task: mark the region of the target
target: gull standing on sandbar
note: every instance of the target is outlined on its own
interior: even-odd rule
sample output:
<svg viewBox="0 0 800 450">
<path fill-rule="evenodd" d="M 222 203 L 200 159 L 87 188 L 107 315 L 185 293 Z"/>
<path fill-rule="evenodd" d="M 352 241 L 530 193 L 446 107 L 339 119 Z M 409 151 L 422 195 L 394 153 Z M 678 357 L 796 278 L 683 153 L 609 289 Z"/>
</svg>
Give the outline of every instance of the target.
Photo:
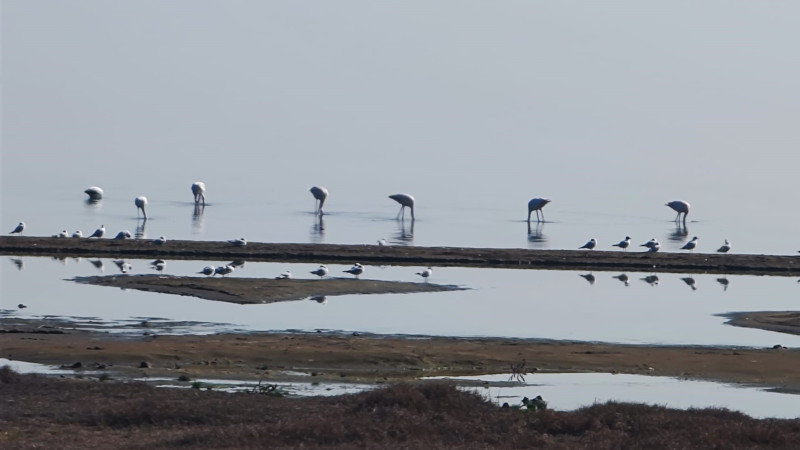
<svg viewBox="0 0 800 450">
<path fill-rule="evenodd" d="M 314 270 L 309 273 L 319 276 L 321 278 L 325 277 L 328 273 L 328 268 L 324 265 L 320 265 L 318 269 Z"/>
<path fill-rule="evenodd" d="M 102 238 L 105 233 L 105 229 L 104 225 L 101 225 L 100 228 L 96 229 L 93 233 L 92 235 L 88 236 L 88 238 Z"/>
<path fill-rule="evenodd" d="M 616 244 L 611 245 L 615 246 L 625 250 L 629 247 L 631 241 L 631 237 L 626 235 L 625 239 Z"/>
<path fill-rule="evenodd" d="M 227 242 L 234 245 L 235 246 L 245 246 L 247 243 L 246 239 L 242 237 L 237 239 L 229 240 Z"/>
<path fill-rule="evenodd" d="M 421 272 L 417 272 L 416 274 L 421 276 L 422 277 L 427 281 L 427 280 L 432 274 L 432 267 L 428 267 L 428 268 L 424 270 Z"/>
<path fill-rule="evenodd" d="M 9 234 L 17 234 L 22 233 L 25 227 L 26 226 L 24 222 L 20 222 Z"/>
<path fill-rule="evenodd" d="M 349 269 L 344 271 L 345 273 L 349 273 L 353 275 L 357 278 L 364 272 L 364 268 L 360 263 L 356 263 Z"/>
<path fill-rule="evenodd" d="M 652 239 L 644 244 L 640 245 L 648 248 L 648 252 L 658 252 L 660 249 L 660 243 L 655 239 L 657 238 L 652 238 Z"/>
<path fill-rule="evenodd" d="M 726 239 L 724 244 L 719 248 L 718 247 L 717 252 L 723 253 L 727 253 L 731 248 L 731 246 L 730 242 Z"/>
<path fill-rule="evenodd" d="M 596 239 L 594 238 L 593 238 L 585 244 L 582 246 L 578 248 L 581 249 L 588 249 L 590 250 L 595 248 L 597 243 Z"/>
<path fill-rule="evenodd" d="M 693 251 L 696 247 L 697 245 L 698 237 L 696 236 L 694 237 L 693 237 L 691 241 L 687 242 L 681 249 Z"/>
</svg>

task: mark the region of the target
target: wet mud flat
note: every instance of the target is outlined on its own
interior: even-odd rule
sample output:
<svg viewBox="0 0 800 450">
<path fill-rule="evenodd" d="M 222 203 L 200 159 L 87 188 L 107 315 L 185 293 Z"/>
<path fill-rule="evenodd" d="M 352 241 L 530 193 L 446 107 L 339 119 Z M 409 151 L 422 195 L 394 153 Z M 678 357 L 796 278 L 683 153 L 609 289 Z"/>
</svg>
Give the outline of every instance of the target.
<svg viewBox="0 0 800 450">
<path fill-rule="evenodd" d="M 800 258 L 794 256 L 703 253 L 675 253 L 665 252 L 651 253 L 628 251 L 537 250 L 506 248 L 428 247 L 281 243 L 266 243 L 250 242 L 244 246 L 235 246 L 227 242 L 207 241 L 170 240 L 163 246 L 154 245 L 150 240 L 73 239 L 20 236 L 0 236 L 0 254 L 27 256 L 85 256 L 123 258 L 201 259 L 214 260 L 237 259 L 252 261 L 305 262 L 317 264 L 336 263 L 350 264 L 357 262 L 364 264 L 479 267 L 491 267 L 529 269 L 651 271 L 693 273 L 738 274 L 800 276 Z"/>
<path fill-rule="evenodd" d="M 314 280 L 304 279 L 285 279 L 226 277 L 196 277 L 161 275 L 113 275 L 107 276 L 74 277 L 73 281 L 86 284 L 196 297 L 209 300 L 246 304 L 312 299 L 322 302 L 329 296 L 364 294 L 435 292 L 461 290 L 466 289 L 453 285 L 442 285 L 426 282 L 407 282 L 360 279 L 330 278 Z"/>
<path fill-rule="evenodd" d="M 741 327 L 754 328 L 796 335 L 800 335 L 800 311 L 759 311 L 755 312 L 734 312 L 720 315 L 728 318 L 727 324 Z"/>
</svg>

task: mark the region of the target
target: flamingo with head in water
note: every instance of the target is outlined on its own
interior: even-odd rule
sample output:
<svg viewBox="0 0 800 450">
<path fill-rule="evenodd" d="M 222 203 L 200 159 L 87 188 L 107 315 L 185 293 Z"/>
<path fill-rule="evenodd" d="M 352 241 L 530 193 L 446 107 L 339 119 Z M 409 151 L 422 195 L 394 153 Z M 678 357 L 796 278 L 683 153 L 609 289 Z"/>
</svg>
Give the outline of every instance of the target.
<svg viewBox="0 0 800 450">
<path fill-rule="evenodd" d="M 314 186 L 309 189 L 315 199 L 315 213 L 319 215 L 323 215 L 323 205 L 328 195 L 328 191 L 325 187 L 319 186 Z"/>
<path fill-rule="evenodd" d="M 205 198 L 204 194 L 206 190 L 205 182 L 194 182 L 191 186 L 191 190 L 194 196 L 194 201 L 196 205 L 202 203 L 202 206 L 205 206 Z"/>
<path fill-rule="evenodd" d="M 685 224 L 688 213 L 690 209 L 690 205 L 688 202 L 681 200 L 677 200 L 666 203 L 665 205 L 668 206 L 678 213 L 674 221 L 677 222 L 680 220 L 681 214 L 683 214 L 683 223 Z"/>
<path fill-rule="evenodd" d="M 140 197 L 136 197 L 134 202 L 137 208 L 137 219 L 138 217 L 138 211 L 141 210 L 144 220 L 147 220 L 147 216 L 145 211 L 145 207 L 147 203 L 147 198 L 143 196 L 138 196 Z"/>
<path fill-rule="evenodd" d="M 388 197 L 396 201 L 401 205 L 400 210 L 396 218 L 399 219 L 404 219 L 404 213 L 406 206 L 410 209 L 412 220 L 415 220 L 414 210 L 415 198 L 409 194 L 402 193 L 398 194 L 393 194 Z"/>
<path fill-rule="evenodd" d="M 531 213 L 535 211 L 537 216 L 537 222 L 544 222 L 544 216 L 542 208 L 547 204 L 551 202 L 551 200 L 546 198 L 532 198 L 528 203 L 528 217 L 527 221 L 530 222 Z M 539 214 L 541 210 L 541 219 L 539 219 Z"/>
</svg>

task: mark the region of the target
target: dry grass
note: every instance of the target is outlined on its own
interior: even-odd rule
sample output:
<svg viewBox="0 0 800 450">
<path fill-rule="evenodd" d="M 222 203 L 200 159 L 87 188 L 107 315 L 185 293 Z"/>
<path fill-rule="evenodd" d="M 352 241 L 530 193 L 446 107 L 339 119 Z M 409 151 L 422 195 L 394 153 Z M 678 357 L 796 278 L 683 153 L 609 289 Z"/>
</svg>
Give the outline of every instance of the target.
<svg viewBox="0 0 800 450">
<path fill-rule="evenodd" d="M 444 383 L 398 384 L 355 395 L 324 398 L 284 398 L 254 394 L 230 394 L 201 390 L 158 389 L 138 383 L 60 379 L 18 374 L 0 368 L 0 448 L 157 448 L 174 447 L 197 448 L 516 448 L 533 447 L 566 448 L 704 448 L 800 447 L 800 420 L 756 420 L 742 414 L 718 409 L 680 411 L 642 405 L 614 403 L 596 405 L 571 412 L 544 411 L 532 412 L 498 407 L 475 394 L 466 393 Z"/>
</svg>

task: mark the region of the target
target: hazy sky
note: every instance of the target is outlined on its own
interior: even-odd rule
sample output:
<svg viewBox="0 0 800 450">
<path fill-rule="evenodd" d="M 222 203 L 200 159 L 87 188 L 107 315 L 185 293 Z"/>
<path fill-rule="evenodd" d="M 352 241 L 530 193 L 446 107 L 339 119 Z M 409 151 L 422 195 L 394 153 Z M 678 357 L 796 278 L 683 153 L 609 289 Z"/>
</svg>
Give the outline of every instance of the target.
<svg viewBox="0 0 800 450">
<path fill-rule="evenodd" d="M 516 203 L 534 194 L 565 198 L 587 195 L 650 197 L 658 185 L 661 200 L 684 197 L 709 203 L 720 197 L 720 189 L 737 196 L 767 185 L 769 191 L 796 190 L 793 181 L 798 164 L 800 101 L 799 4 L 792 2 L 714 1 L 651 2 L 431 1 L 54 1 L 2 1 L 2 168 L 4 197 L 18 177 L 43 182 L 82 185 L 112 183 L 127 175 L 155 182 L 167 178 L 202 179 L 220 189 L 279 189 L 289 180 L 304 186 L 319 182 L 354 191 L 368 186 L 393 192 L 407 190 L 445 196 L 460 190 L 478 191 L 477 196 L 511 192 Z M 99 161 L 105 170 L 87 181 Z M 34 161 L 45 166 L 34 172 Z"/>
</svg>

